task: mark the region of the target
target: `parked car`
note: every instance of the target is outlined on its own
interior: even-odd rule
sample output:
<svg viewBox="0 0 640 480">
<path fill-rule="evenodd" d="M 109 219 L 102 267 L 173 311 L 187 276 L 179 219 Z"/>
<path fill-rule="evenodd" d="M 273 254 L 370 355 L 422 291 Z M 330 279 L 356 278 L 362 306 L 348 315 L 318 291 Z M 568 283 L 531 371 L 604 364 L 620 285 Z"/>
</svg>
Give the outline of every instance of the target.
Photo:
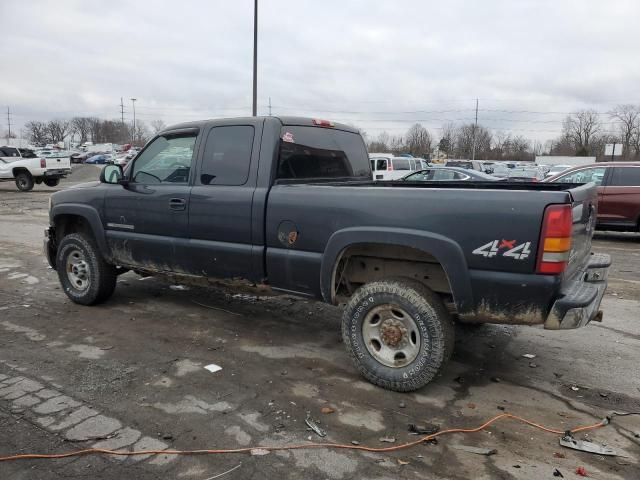
<svg viewBox="0 0 640 480">
<path fill-rule="evenodd" d="M 445 166 L 464 168 L 464 169 L 473 170 L 481 172 L 485 172 L 484 162 L 477 160 L 447 160 Z"/>
<path fill-rule="evenodd" d="M 547 178 L 544 182 L 581 183 L 593 182 L 597 187 L 598 193 L 598 207 L 596 228 L 604 230 L 640 232 L 640 163 L 632 162 L 607 162 L 572 168 L 552 177 Z"/>
<path fill-rule="evenodd" d="M 33 189 L 34 185 L 43 183 L 48 186 L 53 187 L 59 184 L 60 179 L 71 173 L 70 162 L 68 158 L 40 158 L 32 150 L 7 146 L 4 146 L 0 148 L 0 181 L 14 180 L 18 189 L 22 191 L 29 191 Z"/>
<path fill-rule="evenodd" d="M 87 159 L 84 163 L 89 164 L 105 164 L 112 160 L 112 155 L 108 154 L 98 154 L 92 156 Z"/>
<path fill-rule="evenodd" d="M 397 157 L 390 154 L 369 154 L 372 173 L 374 180 L 398 180 L 403 178 L 407 173 L 425 168 L 429 165 L 426 160 L 412 157 Z"/>
<path fill-rule="evenodd" d="M 342 318 L 342 337 L 357 369 L 371 382 L 391 390 L 412 391 L 432 381 L 452 354 L 455 338 L 454 321 L 462 322 L 543 325 L 548 329 L 578 328 L 602 316 L 599 306 L 606 289 L 610 256 L 590 254 L 597 197 L 595 185 L 539 184 L 509 184 L 505 182 L 372 182 L 370 164 L 362 137 L 355 128 L 327 121 L 294 117 L 251 117 L 186 123 L 166 129 L 154 137 L 125 169 L 115 164 L 104 166 L 99 181 L 52 194 L 44 249 L 51 266 L 56 269 L 64 292 L 74 303 L 89 305 L 103 302 L 113 294 L 118 274 L 127 270 L 154 275 L 167 274 L 184 278 L 241 278 L 268 283 L 273 289 L 346 306 Z"/>
<path fill-rule="evenodd" d="M 569 165 L 554 165 L 550 167 L 550 169 L 546 172 L 545 176 L 548 177 L 554 176 L 559 174 L 569 169 L 573 168 L 573 166 Z"/>
<path fill-rule="evenodd" d="M 70 155 L 70 159 L 71 163 L 83 163 L 90 157 L 95 155 L 95 153 L 83 152 L 75 152 Z"/>
<path fill-rule="evenodd" d="M 505 181 L 506 179 L 493 176 L 482 172 L 454 167 L 445 167 L 434 166 L 415 172 L 402 178 L 406 181 Z"/>
<path fill-rule="evenodd" d="M 511 169 L 505 163 L 499 162 L 495 162 L 491 167 L 492 172 L 491 175 L 501 178 L 507 178 Z"/>
<path fill-rule="evenodd" d="M 539 182 L 545 179 L 542 169 L 535 167 L 515 167 L 508 170 L 506 179 L 511 182 Z"/>
</svg>

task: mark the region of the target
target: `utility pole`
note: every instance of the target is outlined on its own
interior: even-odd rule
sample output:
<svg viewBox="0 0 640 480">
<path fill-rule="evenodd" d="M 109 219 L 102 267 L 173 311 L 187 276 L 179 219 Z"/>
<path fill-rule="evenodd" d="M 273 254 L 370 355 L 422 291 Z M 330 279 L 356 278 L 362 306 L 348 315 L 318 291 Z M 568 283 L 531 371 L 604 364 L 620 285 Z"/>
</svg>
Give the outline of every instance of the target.
<svg viewBox="0 0 640 480">
<path fill-rule="evenodd" d="M 136 135 L 136 121 L 135 106 L 136 98 L 131 98 L 133 109 L 133 128 L 132 143 L 135 143 Z"/>
<path fill-rule="evenodd" d="M 121 123 L 124 124 L 124 112 L 123 97 L 121 97 L 121 101 L 120 105 L 121 109 Z"/>
<path fill-rule="evenodd" d="M 478 98 L 476 99 L 475 116 L 475 121 L 473 131 L 473 137 L 472 156 L 472 160 L 475 160 L 476 144 L 477 127 L 478 119 Z"/>
<path fill-rule="evenodd" d="M 258 0 L 254 0 L 254 33 L 253 56 L 253 97 L 252 112 L 252 116 L 257 116 L 257 45 L 258 23 Z"/>
<path fill-rule="evenodd" d="M 10 112 L 10 108 L 11 107 L 7 106 L 7 125 L 8 129 L 7 136 L 6 141 L 7 139 L 7 145 L 11 144 L 10 143 L 11 135 L 11 123 Z"/>
<path fill-rule="evenodd" d="M 271 97 L 269 97 L 269 103 L 268 108 L 269 112 L 269 116 L 272 116 L 272 110 L 271 101 Z"/>
</svg>

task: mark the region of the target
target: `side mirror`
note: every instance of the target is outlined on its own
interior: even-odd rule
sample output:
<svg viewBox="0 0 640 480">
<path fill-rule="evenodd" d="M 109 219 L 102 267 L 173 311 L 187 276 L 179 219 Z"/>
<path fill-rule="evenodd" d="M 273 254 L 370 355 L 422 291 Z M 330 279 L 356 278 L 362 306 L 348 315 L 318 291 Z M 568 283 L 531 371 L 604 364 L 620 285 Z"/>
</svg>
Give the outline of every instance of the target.
<svg viewBox="0 0 640 480">
<path fill-rule="evenodd" d="M 100 174 L 100 182 L 103 183 L 114 184 L 118 184 L 122 182 L 123 176 L 123 171 L 121 166 L 117 164 L 107 164 L 102 170 Z"/>
</svg>

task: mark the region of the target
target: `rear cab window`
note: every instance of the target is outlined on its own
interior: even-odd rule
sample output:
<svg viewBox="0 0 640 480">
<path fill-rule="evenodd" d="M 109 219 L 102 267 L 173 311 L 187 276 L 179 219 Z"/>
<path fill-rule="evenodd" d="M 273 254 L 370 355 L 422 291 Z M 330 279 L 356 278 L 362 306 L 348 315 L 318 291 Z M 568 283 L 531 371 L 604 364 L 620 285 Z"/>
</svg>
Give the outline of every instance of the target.
<svg viewBox="0 0 640 480">
<path fill-rule="evenodd" d="M 212 128 L 207 137 L 200 174 L 198 180 L 201 185 L 226 185 L 235 186 L 244 185 L 248 180 L 254 137 L 254 126 L 238 125 L 235 126 L 221 126 Z"/>
<path fill-rule="evenodd" d="M 359 134 L 336 129 L 306 126 L 290 126 L 284 125 L 281 131 L 279 156 L 277 170 L 277 179 L 314 179 L 343 178 L 363 180 L 370 180 L 371 175 L 370 162 L 363 140 Z"/>
</svg>

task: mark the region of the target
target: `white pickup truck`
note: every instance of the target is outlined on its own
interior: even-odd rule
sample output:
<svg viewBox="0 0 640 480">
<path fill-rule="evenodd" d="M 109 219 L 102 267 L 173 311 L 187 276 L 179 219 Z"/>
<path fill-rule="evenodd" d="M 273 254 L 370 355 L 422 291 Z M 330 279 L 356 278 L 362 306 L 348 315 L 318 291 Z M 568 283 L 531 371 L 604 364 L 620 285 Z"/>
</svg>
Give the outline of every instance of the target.
<svg viewBox="0 0 640 480">
<path fill-rule="evenodd" d="M 60 179 L 71 173 L 70 161 L 68 157 L 64 158 L 39 158 L 32 150 L 8 146 L 4 146 L 0 148 L 0 181 L 14 180 L 18 189 L 25 192 L 32 190 L 35 184 L 43 183 L 50 187 L 54 187 L 59 184 Z"/>
</svg>

